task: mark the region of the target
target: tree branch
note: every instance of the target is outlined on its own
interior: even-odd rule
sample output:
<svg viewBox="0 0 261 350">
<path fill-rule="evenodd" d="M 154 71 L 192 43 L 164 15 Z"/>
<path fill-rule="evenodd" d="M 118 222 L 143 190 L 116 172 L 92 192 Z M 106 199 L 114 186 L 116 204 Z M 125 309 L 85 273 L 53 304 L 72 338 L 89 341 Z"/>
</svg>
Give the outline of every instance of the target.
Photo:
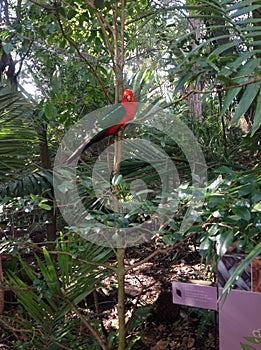
<svg viewBox="0 0 261 350">
<path fill-rule="evenodd" d="M 116 104 L 119 99 L 119 93 L 120 79 L 119 60 L 118 40 L 117 23 L 118 11 L 117 7 L 117 3 L 115 3 L 115 9 L 113 13 L 113 17 L 114 27 L 113 34 L 114 48 L 113 67 L 114 71 L 116 80 L 115 93 L 115 102 Z"/>
<path fill-rule="evenodd" d="M 113 48 L 110 42 L 109 37 L 106 31 L 106 25 L 105 27 L 104 22 L 110 30 L 112 34 L 114 34 L 114 30 L 101 15 L 99 12 L 95 12 L 95 14 L 99 23 L 100 26 L 103 34 L 104 36 L 105 41 L 109 51 L 112 59 L 113 61 L 113 54 L 114 56 Z M 116 28 L 115 29 L 116 31 Z"/>
<path fill-rule="evenodd" d="M 80 58 L 81 57 L 91 70 L 95 77 L 99 83 L 107 99 L 110 103 L 113 103 L 102 80 L 99 75 L 98 75 L 96 70 L 93 66 L 88 60 L 82 53 L 73 39 L 70 38 L 65 32 L 60 16 L 59 12 L 58 7 L 55 7 L 55 15 L 57 19 L 58 24 L 61 32 L 63 36 L 75 49 Z"/>
<path fill-rule="evenodd" d="M 18 24 L 20 23 L 20 18 L 21 10 L 22 0 L 17 0 L 16 11 L 16 16 L 15 23 Z"/>
<path fill-rule="evenodd" d="M 139 121 L 145 119 L 146 119 L 152 116 L 156 113 L 160 111 L 168 108 L 184 100 L 189 96 L 192 94 L 207 94 L 218 93 L 230 90 L 232 89 L 244 87 L 261 81 L 261 78 L 257 78 L 241 84 L 236 85 L 217 88 L 216 87 L 208 90 L 201 90 L 193 89 L 188 92 L 180 97 L 165 105 L 154 110 L 153 111 L 153 112 L 138 119 Z"/>
<path fill-rule="evenodd" d="M 30 2 L 32 2 L 34 4 L 39 6 L 40 7 L 49 11 L 54 11 L 54 12 L 56 11 L 56 7 L 51 7 L 41 3 L 35 0 L 30 0 Z"/>
<path fill-rule="evenodd" d="M 106 344 L 103 341 L 100 334 L 97 331 L 85 318 L 80 312 L 78 309 L 70 300 L 66 299 L 66 300 L 71 307 L 72 309 L 77 315 L 80 319 L 84 325 L 92 334 L 98 342 L 103 350 L 107 350 Z"/>
<path fill-rule="evenodd" d="M 10 18 L 9 15 L 8 4 L 7 0 L 5 0 L 4 3 L 4 7 L 3 11 L 4 11 L 5 20 L 8 26 L 11 26 Z"/>
<path fill-rule="evenodd" d="M 107 35 L 106 28 L 108 28 L 111 32 L 113 35 L 114 31 L 114 30 L 103 16 L 97 10 L 95 6 L 94 1 L 90 0 L 85 0 L 86 4 L 90 6 L 91 8 L 95 10 L 95 14 L 96 16 L 100 26 L 103 33 L 106 44 L 110 53 L 112 60 L 113 58 L 113 48 L 111 45 L 108 34 Z"/>
<path fill-rule="evenodd" d="M 120 93 L 122 96 L 123 92 L 123 76 L 125 61 L 125 46 L 124 42 L 125 26 L 125 1 L 123 0 L 121 0 L 121 34 L 120 53 L 120 63 L 119 61 L 120 67 L 120 71 L 122 75 L 121 79 L 122 79 L 121 84 L 121 86 L 122 84 Z"/>
<path fill-rule="evenodd" d="M 20 73 L 25 59 L 29 53 L 31 49 L 33 42 L 33 40 L 29 45 L 28 49 L 27 50 L 23 56 L 21 57 L 19 66 L 18 70 L 16 74 L 16 79 Z"/>
</svg>

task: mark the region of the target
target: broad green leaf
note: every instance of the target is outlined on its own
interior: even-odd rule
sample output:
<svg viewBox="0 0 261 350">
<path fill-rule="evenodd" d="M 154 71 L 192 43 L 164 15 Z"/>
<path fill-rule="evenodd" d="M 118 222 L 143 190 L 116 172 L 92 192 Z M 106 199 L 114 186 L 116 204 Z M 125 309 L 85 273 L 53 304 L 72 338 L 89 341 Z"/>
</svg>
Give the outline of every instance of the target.
<svg viewBox="0 0 261 350">
<path fill-rule="evenodd" d="M 242 206 L 243 207 L 237 206 L 233 208 L 232 209 L 233 213 L 237 215 L 242 219 L 248 221 L 251 219 L 251 214 L 250 210 L 246 207 Z"/>
<path fill-rule="evenodd" d="M 217 252 L 219 256 L 223 256 L 227 251 L 227 250 L 231 245 L 233 241 L 234 237 L 234 232 L 232 231 L 223 231 L 222 233 L 218 235 L 216 239 L 217 245 Z"/>
<path fill-rule="evenodd" d="M 253 74 L 253 72 L 260 64 L 260 60 L 258 59 L 254 59 L 256 60 L 251 60 L 243 65 L 241 69 L 238 72 L 235 78 L 235 85 L 238 84 L 244 83 L 248 75 Z M 224 114 L 232 103 L 235 98 L 239 93 L 241 91 L 242 87 L 234 87 L 236 88 L 231 88 L 227 93 L 225 98 L 221 112 L 221 114 Z"/>
<path fill-rule="evenodd" d="M 129 331 L 130 329 L 130 332 L 134 331 L 135 329 L 141 325 L 146 318 L 150 310 L 150 307 L 140 307 L 136 309 L 130 324 Z"/>
<path fill-rule="evenodd" d="M 210 196 L 209 204 L 212 206 L 221 206 L 221 207 L 226 205 L 226 203 L 225 199 L 224 194 L 214 194 Z"/>
<path fill-rule="evenodd" d="M 261 200 L 261 190 L 259 189 L 255 189 L 255 191 L 253 191 L 252 196 L 252 203 L 255 204 L 260 202 Z"/>
<path fill-rule="evenodd" d="M 40 208 L 48 211 L 52 210 L 52 207 L 49 205 L 45 203 L 41 203 L 41 201 L 38 205 Z"/>
<path fill-rule="evenodd" d="M 241 96 L 240 101 L 236 109 L 236 111 L 231 121 L 231 125 L 235 124 L 239 119 L 239 118 L 245 114 L 252 103 L 256 96 L 260 90 L 260 83 L 254 83 L 256 84 L 251 84 L 247 86 L 244 92 L 242 98 Z"/>
<path fill-rule="evenodd" d="M 45 114 L 48 120 L 52 120 L 55 116 L 56 118 L 57 113 L 57 109 L 56 108 L 53 104 L 49 102 L 49 103 L 46 104 L 45 109 Z"/>
<path fill-rule="evenodd" d="M 251 193 L 253 189 L 254 188 L 256 187 L 252 184 L 247 184 L 245 185 L 244 185 L 241 187 L 240 188 L 238 191 L 238 195 L 241 196 L 245 196 Z"/>
<path fill-rule="evenodd" d="M 33 200 L 35 203 L 37 200 L 37 199 L 36 195 L 32 194 L 30 194 L 30 196 Z"/>
<path fill-rule="evenodd" d="M 201 243 L 199 248 L 201 256 L 202 255 L 203 256 L 207 254 L 212 245 L 212 242 L 208 239 L 210 238 L 205 238 L 207 239 L 204 239 Z"/>
</svg>

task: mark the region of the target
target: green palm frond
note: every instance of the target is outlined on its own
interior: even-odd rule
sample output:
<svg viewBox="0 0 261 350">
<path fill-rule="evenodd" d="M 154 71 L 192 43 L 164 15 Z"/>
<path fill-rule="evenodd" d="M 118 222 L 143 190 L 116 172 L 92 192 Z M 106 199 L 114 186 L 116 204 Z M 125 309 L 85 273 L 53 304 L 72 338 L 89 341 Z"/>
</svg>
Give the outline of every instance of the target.
<svg viewBox="0 0 261 350">
<path fill-rule="evenodd" d="M 182 76 L 177 84 L 178 90 L 191 81 L 200 79 L 204 80 L 208 79 L 210 89 L 214 92 L 217 87 L 223 91 L 223 105 L 221 113 L 224 114 L 233 106 L 233 112 L 231 124 L 235 124 L 239 119 L 243 115 L 247 112 L 250 106 L 255 106 L 254 118 L 252 134 L 258 130 L 261 122 L 261 27 L 260 0 L 248 0 L 233 2 L 225 0 L 221 1 L 212 1 L 202 0 L 196 5 L 186 6 L 189 13 L 187 17 L 190 20 L 197 18 L 201 20 L 200 36 L 199 40 L 195 39 L 200 28 L 196 28 L 189 33 L 179 39 L 176 45 L 181 45 L 185 40 L 189 43 L 194 42 L 195 44 L 189 53 L 185 54 L 181 62 L 175 66 L 174 72 L 178 73 Z M 189 74 L 192 70 L 194 74 Z"/>
<path fill-rule="evenodd" d="M 98 287 L 102 280 L 111 273 L 108 269 L 101 268 L 112 255 L 112 250 L 95 245 L 81 240 L 77 242 L 74 236 L 70 235 L 66 241 L 62 235 L 56 246 L 57 259 L 55 263 L 46 248 L 44 247 L 41 255 L 35 254 L 35 267 L 29 266 L 24 260 L 20 259 L 21 265 L 29 281 L 29 284 L 25 282 L 12 271 L 6 271 L 6 281 L 8 285 L 15 293 L 19 301 L 24 307 L 31 319 L 31 325 L 35 322 L 40 332 L 39 339 L 34 340 L 40 342 L 41 346 L 45 341 L 51 346 L 53 342 L 65 344 L 70 340 L 70 335 L 80 325 L 80 321 L 69 315 L 73 305 L 77 310 L 77 304 L 83 300 Z"/>
<path fill-rule="evenodd" d="M 0 122 L 3 123 L 8 122 L 28 112 L 32 107 L 30 104 L 22 94 L 15 90 L 9 85 L 0 85 L 0 105 L 1 117 Z"/>
<path fill-rule="evenodd" d="M 45 197 L 46 196 L 52 198 L 52 194 L 53 178 L 52 172 L 48 170 L 38 170 L 40 171 L 33 172 L 27 175 L 26 174 L 20 178 L 17 178 L 16 180 L 9 182 L 5 185 L 2 185 L 1 192 L 1 196 L 8 196 L 12 197 L 25 196 L 32 194 L 40 194 Z"/>
<path fill-rule="evenodd" d="M 30 114 L 32 110 L 32 106 L 22 94 L 16 91 L 13 91 L 12 87 L 7 85 L 1 85 L 0 88 L 0 177 L 5 182 L 15 179 L 25 173 L 28 173 L 28 169 L 32 168 L 31 164 L 32 154 L 34 154 L 37 146 L 37 134 L 30 120 Z"/>
</svg>

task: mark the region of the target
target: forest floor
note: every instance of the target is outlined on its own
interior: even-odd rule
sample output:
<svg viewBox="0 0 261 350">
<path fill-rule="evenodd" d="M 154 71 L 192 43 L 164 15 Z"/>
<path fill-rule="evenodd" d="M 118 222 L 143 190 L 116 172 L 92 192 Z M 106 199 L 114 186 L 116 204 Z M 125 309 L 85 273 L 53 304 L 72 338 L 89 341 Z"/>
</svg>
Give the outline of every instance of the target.
<svg viewBox="0 0 261 350">
<path fill-rule="evenodd" d="M 131 320 L 139 327 L 132 330 L 133 323 L 130 323 L 130 333 L 138 339 L 132 349 L 139 350 L 218 350 L 218 326 L 216 320 L 217 316 L 214 311 L 206 310 L 173 304 L 172 299 L 172 281 L 184 281 L 188 282 L 198 280 L 205 281 L 206 285 L 213 283 L 213 274 L 211 266 L 205 266 L 192 242 L 186 244 L 175 250 L 170 249 L 163 253 L 158 254 L 148 261 L 141 264 L 136 264 L 158 248 L 164 250 L 165 246 L 161 240 L 157 239 L 152 242 L 144 244 L 139 247 L 127 248 L 125 266 L 138 265 L 130 270 L 126 276 L 125 292 L 126 296 L 126 321 L 130 320 L 133 309 L 142 310 L 140 316 L 144 321 Z M 112 276 L 108 281 L 104 281 L 103 288 L 97 292 L 95 299 L 98 300 L 98 305 L 105 331 L 117 328 L 117 301 L 115 288 L 113 294 L 110 286 L 117 283 L 116 276 Z M 8 330 L 0 329 L 0 350 L 14 349 Z M 7 308 L 3 316 L 8 318 L 8 313 L 16 313 L 13 308 Z M 89 306 L 95 300 L 91 296 L 87 302 Z M 82 304 L 83 313 L 86 305 Z M 144 312 L 146 316 L 144 320 Z"/>
<path fill-rule="evenodd" d="M 148 316 L 138 331 L 141 338 L 134 348 L 136 350 L 209 350 L 218 349 L 218 326 L 216 321 L 217 317 L 214 311 L 206 310 L 173 304 L 172 297 L 172 282 L 177 281 L 189 282 L 196 281 L 208 285 L 212 283 L 214 278 L 211 266 L 206 266 L 201 262 L 201 258 L 192 242 L 176 250 L 170 250 L 165 254 L 156 255 L 152 260 L 138 266 L 126 276 L 126 284 L 125 293 L 130 300 L 135 292 L 139 295 L 139 304 L 150 307 Z M 126 264 L 134 264 L 136 260 L 139 261 L 151 253 L 151 249 L 156 250 L 151 244 L 143 245 L 142 249 L 131 248 L 127 253 Z"/>
</svg>

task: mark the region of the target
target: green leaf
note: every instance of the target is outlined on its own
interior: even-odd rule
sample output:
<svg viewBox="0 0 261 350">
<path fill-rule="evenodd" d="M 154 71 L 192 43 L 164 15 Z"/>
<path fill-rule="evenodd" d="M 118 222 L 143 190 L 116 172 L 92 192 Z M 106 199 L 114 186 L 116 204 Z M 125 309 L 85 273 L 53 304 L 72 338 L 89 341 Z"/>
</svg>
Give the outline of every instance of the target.
<svg viewBox="0 0 261 350">
<path fill-rule="evenodd" d="M 129 331 L 131 332 L 135 330 L 135 329 L 141 325 L 146 318 L 150 310 L 150 307 L 139 307 L 141 308 L 137 308 L 134 314 L 130 324 Z"/>
<path fill-rule="evenodd" d="M 255 350 L 255 348 L 251 346 L 246 344 L 240 343 L 243 350 Z"/>
<path fill-rule="evenodd" d="M 37 199 L 36 195 L 32 194 L 30 194 L 30 196 L 35 203 L 37 200 Z"/>
<path fill-rule="evenodd" d="M 209 204 L 212 206 L 218 206 L 216 205 L 223 206 L 227 204 L 225 200 L 224 194 L 214 194 L 210 196 Z"/>
<path fill-rule="evenodd" d="M 255 186 L 252 184 L 245 184 L 247 185 L 243 185 L 240 189 L 239 187 L 238 194 L 240 196 L 245 196 L 251 193 L 253 189 Z"/>
<path fill-rule="evenodd" d="M 115 174 L 113 177 L 112 181 L 112 185 L 115 186 L 122 184 L 124 182 L 122 174 Z"/>
<path fill-rule="evenodd" d="M 203 240 L 200 245 L 199 250 L 203 252 L 207 253 L 207 252 L 210 248 L 212 244 L 212 242 L 208 239 L 210 238 L 207 238 Z"/>
<path fill-rule="evenodd" d="M 252 11 L 259 9 L 260 9 L 260 4 L 255 4 L 257 5 L 247 6 L 245 7 L 240 9 L 237 11 L 235 11 L 231 14 L 230 15 L 231 18 L 235 18 L 251 12 Z"/>
<path fill-rule="evenodd" d="M 253 126 L 252 127 L 251 136 L 255 135 L 254 134 L 259 128 L 261 124 L 261 88 L 258 96 L 256 108 L 254 116 Z"/>
<path fill-rule="evenodd" d="M 237 84 L 241 84 L 245 82 L 247 76 L 252 75 L 254 70 L 260 65 L 260 60 L 258 59 L 254 59 L 256 60 L 251 60 L 243 65 L 236 75 L 235 80 L 235 85 Z M 227 93 L 224 101 L 222 111 L 221 109 L 221 114 L 224 115 L 227 110 L 241 90 L 242 88 L 243 87 L 240 87 L 236 88 L 231 88 Z"/>
<path fill-rule="evenodd" d="M 40 326 L 43 322 L 44 319 L 48 324 L 48 320 L 52 312 L 50 305 L 41 299 L 39 299 L 38 294 L 33 291 L 17 276 L 16 276 L 14 272 L 7 272 L 8 280 L 8 285 L 15 288 L 13 290 L 21 304 L 22 304 L 29 314 Z"/>
<path fill-rule="evenodd" d="M 248 221 L 251 219 L 251 214 L 250 210 L 246 207 L 242 206 L 243 207 L 237 206 L 233 208 L 232 209 L 233 213 L 237 215 L 242 219 Z"/>
<path fill-rule="evenodd" d="M 45 114 L 48 120 L 50 120 L 54 119 L 57 115 L 57 110 L 55 106 L 51 103 L 50 102 L 46 104 L 45 109 Z"/>
<path fill-rule="evenodd" d="M 231 245 L 233 241 L 234 237 L 234 232 L 232 231 L 226 232 L 228 231 L 225 231 L 223 232 L 217 236 L 216 243 L 217 241 L 217 252 L 219 256 L 223 256 L 227 251 L 227 250 Z"/>
<path fill-rule="evenodd" d="M 253 207 L 254 211 L 256 211 L 261 212 L 261 202 L 259 203 L 258 203 Z"/>
<path fill-rule="evenodd" d="M 213 59 L 214 57 L 219 55 L 221 54 L 228 49 L 239 44 L 238 43 L 235 39 L 235 41 L 227 43 L 218 47 L 218 48 L 213 51 L 209 57 L 209 59 Z M 221 38 L 222 40 L 224 36 L 222 36 Z M 227 37 L 226 35 L 225 38 Z"/>
<path fill-rule="evenodd" d="M 52 210 L 52 207 L 49 205 L 45 203 L 41 203 L 41 201 L 38 205 L 41 209 L 48 210 L 46 211 Z"/>
<path fill-rule="evenodd" d="M 191 72 L 186 73 L 184 76 L 180 77 L 182 78 L 178 81 L 178 83 L 175 88 L 174 93 L 175 94 L 182 89 L 186 82 L 190 81 L 189 80 L 193 75 L 193 73 Z"/>
<path fill-rule="evenodd" d="M 253 191 L 252 196 L 252 202 L 253 204 L 257 203 L 261 201 L 261 190 L 259 189 L 255 189 L 255 191 Z"/>
<path fill-rule="evenodd" d="M 8 54 L 14 49 L 12 44 L 11 43 L 7 43 L 2 46 L 5 53 Z"/>
<path fill-rule="evenodd" d="M 230 123 L 231 123 L 231 125 L 235 124 L 239 119 L 242 116 L 246 113 L 250 106 L 260 90 L 260 83 L 254 83 L 256 84 L 251 84 L 247 86 L 244 92 L 242 97 L 241 97 L 235 113 Z"/>
<path fill-rule="evenodd" d="M 57 295 L 61 295 L 62 293 L 60 286 L 60 285 L 54 264 L 50 257 L 49 253 L 45 247 L 43 247 L 43 251 L 45 260 L 45 264 L 36 254 L 35 256 L 37 260 L 39 267 L 44 278 L 51 292 L 52 293 L 56 293 Z"/>
<path fill-rule="evenodd" d="M 252 337 L 245 337 L 246 340 L 254 344 L 261 344 L 261 339 L 260 338 Z M 257 331 L 258 333 L 260 332 L 258 331 Z"/>
</svg>

